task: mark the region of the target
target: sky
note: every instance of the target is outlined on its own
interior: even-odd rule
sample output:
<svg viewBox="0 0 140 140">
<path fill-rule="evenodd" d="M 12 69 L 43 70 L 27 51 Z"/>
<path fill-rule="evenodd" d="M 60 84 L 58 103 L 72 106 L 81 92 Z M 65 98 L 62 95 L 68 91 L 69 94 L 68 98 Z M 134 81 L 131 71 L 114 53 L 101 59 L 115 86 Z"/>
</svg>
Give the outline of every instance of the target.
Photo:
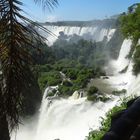
<svg viewBox="0 0 140 140">
<path fill-rule="evenodd" d="M 114 15 L 127 11 L 127 8 L 133 4 L 136 3 L 140 3 L 140 0 L 58 0 L 59 4 L 57 7 L 50 11 L 48 10 L 43 11 L 41 7 L 42 6 L 36 5 L 34 4 L 34 0 L 22 0 L 24 4 L 23 9 L 28 13 L 28 17 L 29 17 L 36 21 L 42 22 L 51 21 L 49 22 L 58 21 L 71 21 L 69 20 L 76 21 L 84 21 L 98 19 L 102 19 L 107 18 L 113 15 Z"/>
</svg>

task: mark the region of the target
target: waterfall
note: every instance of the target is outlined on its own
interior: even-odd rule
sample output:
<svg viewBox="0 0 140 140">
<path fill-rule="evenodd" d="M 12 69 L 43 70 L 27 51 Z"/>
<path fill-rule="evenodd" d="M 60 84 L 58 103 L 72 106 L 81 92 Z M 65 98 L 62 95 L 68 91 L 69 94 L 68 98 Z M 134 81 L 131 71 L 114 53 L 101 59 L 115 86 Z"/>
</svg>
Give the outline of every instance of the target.
<svg viewBox="0 0 140 140">
<path fill-rule="evenodd" d="M 128 39 L 125 39 L 122 44 L 120 51 L 119 56 L 117 60 L 114 60 L 110 61 L 108 68 L 109 69 L 113 70 L 113 76 L 110 76 L 110 78 L 109 82 L 117 86 L 117 89 L 120 90 L 125 89 L 129 91 L 130 88 L 132 83 L 134 82 L 135 78 L 135 77 L 132 72 L 133 67 L 133 63 L 132 59 L 128 59 L 127 57 L 131 49 L 132 41 Z M 125 69 L 126 69 L 126 72 L 122 73 L 120 73 L 120 72 Z"/>
<path fill-rule="evenodd" d="M 84 140 L 86 135 L 87 137 L 90 129 L 97 130 L 101 125 L 101 117 L 105 117 L 105 114 L 113 107 L 118 104 L 119 104 L 119 100 L 121 96 L 123 97 L 124 95 L 117 96 L 111 95 L 111 100 L 110 100 L 105 103 L 98 101 L 94 103 L 88 101 L 87 102 L 86 97 L 77 98 L 79 97 L 78 92 L 74 93 L 73 97 L 67 99 L 61 98 L 55 96 L 51 98 L 47 97 L 48 92 L 53 88 L 58 88 L 56 87 L 48 87 L 45 92 L 43 97 L 41 106 L 40 111 L 38 117 L 33 118 L 33 120 L 30 120 L 25 123 L 25 125 L 21 125 L 19 130 L 17 134 L 17 140 Z M 111 69 L 113 67 L 115 72 L 113 76 L 109 76 L 109 79 L 105 79 L 106 82 L 110 83 L 111 86 L 116 87 L 117 90 L 126 89 L 128 93 L 124 96 L 129 96 L 132 94 L 139 94 L 140 88 L 139 84 L 140 80 L 140 76 L 136 77 L 132 75 L 133 60 L 129 60 L 125 57 L 128 55 L 131 48 L 131 40 L 124 40 L 120 52 L 118 59 L 118 60 L 110 62 L 108 67 Z M 120 71 L 126 67 L 127 66 L 128 66 L 127 71 L 124 73 L 119 73 L 119 70 Z M 79 33 L 84 32 L 85 29 L 80 29 Z M 14 134 L 13 132 L 12 139 L 13 140 L 14 140 Z M 66 31 L 64 32 L 67 32 L 67 28 Z M 73 31 L 74 33 L 74 28 Z"/>
<path fill-rule="evenodd" d="M 127 56 L 129 53 L 131 49 L 132 41 L 130 40 L 125 39 L 122 44 L 120 51 L 119 56 L 117 60 L 112 60 L 109 62 L 109 66 L 107 67 L 109 70 L 108 74 L 109 72 L 110 74 L 112 70 L 113 74 L 119 74 L 120 71 L 124 69 L 128 66 L 129 66 L 129 62 L 131 61 L 127 58 Z"/>
<path fill-rule="evenodd" d="M 120 51 L 120 56 L 119 54 L 118 61 L 117 59 L 115 66 L 116 64 L 116 69 L 119 69 L 117 70 L 121 69 L 120 70 L 123 69 L 127 66 L 129 65 L 129 59 L 126 58 L 129 53 L 131 49 L 132 41 L 131 40 L 127 40 L 125 39 L 123 43 Z"/>
<path fill-rule="evenodd" d="M 60 32 L 64 32 L 64 34 L 70 36 L 75 34 L 80 36 L 84 38 L 86 38 L 87 35 L 90 36 L 90 40 L 101 41 L 105 38 L 103 37 L 107 37 L 107 41 L 109 41 L 112 37 L 114 34 L 116 30 L 117 29 L 111 28 L 101 28 L 100 26 L 90 27 L 91 26 L 87 27 L 85 25 L 85 27 L 69 26 L 55 26 L 51 25 L 53 26 L 47 25 L 49 26 L 43 26 L 46 28 L 54 34 L 55 34 L 55 37 L 51 35 L 47 34 L 44 32 L 40 31 L 42 35 L 46 36 L 48 41 L 50 42 L 45 42 L 49 45 L 52 45 L 58 38 Z"/>
<path fill-rule="evenodd" d="M 35 140 L 45 140 L 43 139 L 52 140 L 58 139 L 63 140 L 84 140 L 85 136 L 87 136 L 90 128 L 95 129 L 96 129 L 100 126 L 101 118 L 102 117 L 104 117 L 106 112 L 110 109 L 116 104 L 117 104 L 116 100 L 118 100 L 116 98 L 112 98 L 112 100 L 107 103 L 99 102 L 93 104 L 93 103 L 86 100 L 86 98 L 80 98 L 76 100 L 71 98 L 67 99 L 52 100 L 52 101 L 49 107 L 48 103 L 49 105 L 49 101 L 47 98 L 44 100 L 42 100 L 42 106 L 43 104 L 40 114 L 41 114 L 39 118 L 39 129 L 37 130 L 37 134 L 35 138 Z M 43 99 L 44 99 L 46 95 L 44 93 L 44 95 Z"/>
</svg>

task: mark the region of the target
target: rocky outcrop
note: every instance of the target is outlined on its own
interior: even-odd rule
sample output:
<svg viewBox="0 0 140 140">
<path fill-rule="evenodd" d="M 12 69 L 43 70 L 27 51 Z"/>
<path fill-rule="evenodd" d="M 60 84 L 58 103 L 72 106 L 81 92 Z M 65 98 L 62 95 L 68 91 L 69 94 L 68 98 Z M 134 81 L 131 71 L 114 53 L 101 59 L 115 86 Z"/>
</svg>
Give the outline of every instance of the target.
<svg viewBox="0 0 140 140">
<path fill-rule="evenodd" d="M 112 117 L 111 127 L 109 131 L 106 133 L 102 139 L 103 140 L 140 140 L 140 98 L 139 98 L 132 100 L 127 103 L 127 109 L 117 113 L 117 114 Z"/>
</svg>

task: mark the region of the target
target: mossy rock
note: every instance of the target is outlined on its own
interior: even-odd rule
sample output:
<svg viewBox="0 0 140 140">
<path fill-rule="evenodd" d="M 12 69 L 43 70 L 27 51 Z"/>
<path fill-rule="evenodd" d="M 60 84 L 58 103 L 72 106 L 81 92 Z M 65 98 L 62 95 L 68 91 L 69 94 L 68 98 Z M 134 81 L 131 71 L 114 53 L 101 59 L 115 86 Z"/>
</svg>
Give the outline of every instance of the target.
<svg viewBox="0 0 140 140">
<path fill-rule="evenodd" d="M 112 91 L 112 94 L 115 95 L 125 94 L 127 91 L 126 89 L 123 89 L 119 91 L 115 90 L 117 91 Z"/>
<path fill-rule="evenodd" d="M 93 86 L 89 88 L 88 93 L 88 94 L 86 95 L 91 96 L 99 92 L 98 88 L 94 86 Z"/>
</svg>

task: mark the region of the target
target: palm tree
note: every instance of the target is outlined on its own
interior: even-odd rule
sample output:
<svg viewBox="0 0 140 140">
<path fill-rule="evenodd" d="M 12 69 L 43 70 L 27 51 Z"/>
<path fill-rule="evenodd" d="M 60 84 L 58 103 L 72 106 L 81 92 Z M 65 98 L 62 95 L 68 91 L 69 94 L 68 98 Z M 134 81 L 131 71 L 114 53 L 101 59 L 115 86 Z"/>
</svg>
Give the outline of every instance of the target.
<svg viewBox="0 0 140 140">
<path fill-rule="evenodd" d="M 45 38 L 39 34 L 37 32 L 33 27 L 32 25 L 36 26 L 41 29 L 47 32 L 47 33 L 51 33 L 48 30 L 29 19 L 22 14 L 24 11 L 20 8 L 23 3 L 19 0 L 0 0 L 0 63 L 2 75 L 1 73 L 0 78 L 0 139 L 3 140 L 10 140 L 9 134 L 19 123 L 19 113 L 22 111 L 23 107 L 23 100 L 24 96 L 23 89 L 30 88 L 33 78 L 29 73 L 30 73 L 29 65 L 31 62 L 32 58 L 30 53 L 30 49 L 32 48 L 38 50 L 40 48 L 36 48 L 32 45 L 34 41 L 38 42 L 42 42 L 46 39 Z M 40 3 L 43 7 L 44 8 L 52 8 L 58 4 L 57 0 L 34 0 L 36 4 L 37 3 Z"/>
</svg>

